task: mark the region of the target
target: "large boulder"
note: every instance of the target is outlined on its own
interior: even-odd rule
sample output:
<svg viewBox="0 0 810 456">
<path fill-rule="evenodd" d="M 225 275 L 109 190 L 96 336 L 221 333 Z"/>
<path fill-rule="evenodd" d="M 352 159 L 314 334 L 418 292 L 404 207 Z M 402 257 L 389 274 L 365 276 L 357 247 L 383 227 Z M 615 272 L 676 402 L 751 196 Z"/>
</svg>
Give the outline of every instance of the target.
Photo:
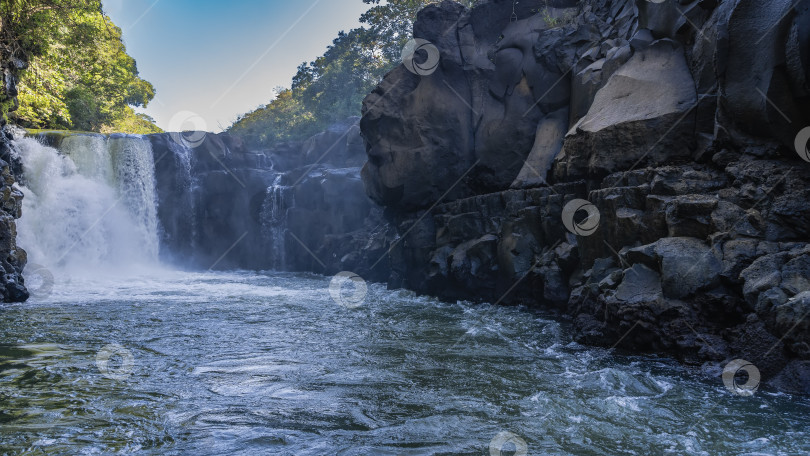
<svg viewBox="0 0 810 456">
<path fill-rule="evenodd" d="M 662 239 L 652 244 L 628 250 L 624 256 L 630 264 L 640 263 L 657 270 L 661 273 L 663 291 L 667 297 L 679 299 L 692 295 L 699 290 L 717 285 L 723 268 L 722 255 L 699 239 L 674 237 Z"/>
<path fill-rule="evenodd" d="M 807 101 L 810 94 L 807 79 L 810 74 L 810 58 L 807 53 L 810 42 L 810 18 L 807 5 L 789 0 L 775 0 L 764 2 L 753 0 L 741 0 L 731 3 L 735 5 L 728 21 L 728 34 L 725 79 L 721 101 L 726 113 L 733 118 L 735 123 L 745 131 L 753 135 L 774 137 L 792 149 L 796 133 L 810 122 L 810 105 Z"/>
<path fill-rule="evenodd" d="M 378 204 L 412 210 L 431 204 L 447 191 L 451 199 L 469 192 L 465 182 L 459 182 L 475 161 L 472 136 L 473 122 L 470 105 L 471 89 L 458 56 L 459 43 L 454 34 L 442 33 L 442 31 L 454 31 L 465 8 L 451 1 L 421 10 L 417 24 L 428 22 L 430 26 L 422 26 L 427 35 L 416 37 L 435 42 L 440 58 L 440 63 L 432 74 L 421 76 L 400 65 L 387 75 L 383 82 L 364 100 L 361 127 L 367 145 L 368 161 L 362 171 L 367 193 Z"/>
<path fill-rule="evenodd" d="M 430 42 L 427 49 L 440 59 L 435 71 L 418 74 L 402 65 L 394 69 L 364 101 L 361 125 L 369 159 L 362 172 L 367 192 L 376 203 L 408 212 L 428 207 L 440 200 L 449 201 L 468 196 L 506 189 L 514 182 L 534 146 L 537 167 L 546 168 L 560 146 L 558 136 L 568 128 L 560 113 L 570 103 L 570 80 L 568 68 L 579 58 L 576 43 L 585 40 L 581 35 L 569 33 L 574 27 L 560 28 L 532 10 L 544 6 L 542 1 L 521 2 L 513 17 L 495 2 L 469 10 L 453 2 L 446 1 L 428 6 L 419 13 L 414 28 L 414 38 Z M 575 1 L 555 1 L 549 6 L 552 17 L 575 13 Z M 539 142 L 534 141 L 538 129 L 544 138 Z"/>
<path fill-rule="evenodd" d="M 605 86 L 597 93 L 587 115 L 572 127 L 566 138 L 563 152 L 559 155 L 555 172 L 557 180 L 577 177 L 600 178 L 612 172 L 646 166 L 663 164 L 670 160 L 689 157 L 695 120 L 694 114 L 697 98 L 694 82 L 681 46 L 672 40 L 659 40 L 640 50 L 612 75 Z"/>
</svg>

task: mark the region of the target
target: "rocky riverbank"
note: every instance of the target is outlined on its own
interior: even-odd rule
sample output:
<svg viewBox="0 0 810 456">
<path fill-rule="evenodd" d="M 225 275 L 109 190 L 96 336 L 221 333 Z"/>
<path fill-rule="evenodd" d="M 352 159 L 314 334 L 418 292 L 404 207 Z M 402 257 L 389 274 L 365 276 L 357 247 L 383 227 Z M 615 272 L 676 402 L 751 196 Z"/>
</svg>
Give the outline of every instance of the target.
<svg viewBox="0 0 810 456">
<path fill-rule="evenodd" d="M 810 178 L 807 151 L 795 145 L 800 131 L 810 123 L 807 79 L 810 75 L 810 10 L 786 1 L 665 2 L 593 1 L 488 1 L 470 10 L 448 1 L 425 7 L 413 29 L 424 53 L 437 53 L 439 65 L 423 71 L 401 65 L 366 99 L 361 126 L 370 159 L 362 172 L 368 194 L 385 209 L 394 230 L 388 283 L 449 299 L 475 299 L 558 308 L 572 317 L 581 342 L 645 352 L 669 353 L 689 363 L 721 366 L 739 357 L 754 363 L 766 383 L 785 390 L 810 392 L 810 238 Z"/>
</svg>

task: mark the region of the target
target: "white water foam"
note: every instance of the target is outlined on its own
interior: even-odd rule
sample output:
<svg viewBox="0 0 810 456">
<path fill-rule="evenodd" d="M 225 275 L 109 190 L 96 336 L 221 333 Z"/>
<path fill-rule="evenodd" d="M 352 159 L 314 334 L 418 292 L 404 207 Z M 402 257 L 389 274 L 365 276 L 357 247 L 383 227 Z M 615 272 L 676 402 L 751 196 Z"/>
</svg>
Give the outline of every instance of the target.
<svg viewBox="0 0 810 456">
<path fill-rule="evenodd" d="M 125 274 L 157 265 L 158 241 L 153 157 L 149 141 L 137 136 L 72 135 L 62 139 L 62 152 L 29 138 L 16 141 L 15 146 L 22 160 L 25 185 L 20 188 L 25 194 L 22 217 L 18 222 L 18 242 L 28 253 L 29 263 L 36 263 L 62 275 L 110 275 Z"/>
</svg>

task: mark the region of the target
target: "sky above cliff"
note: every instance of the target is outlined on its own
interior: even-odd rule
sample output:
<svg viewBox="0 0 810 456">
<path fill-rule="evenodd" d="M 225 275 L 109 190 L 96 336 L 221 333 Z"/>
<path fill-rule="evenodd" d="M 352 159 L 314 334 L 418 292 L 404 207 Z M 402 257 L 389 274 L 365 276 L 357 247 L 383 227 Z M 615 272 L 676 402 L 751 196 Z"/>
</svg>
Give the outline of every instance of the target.
<svg viewBox="0 0 810 456">
<path fill-rule="evenodd" d="M 141 76 L 155 85 L 156 97 L 143 112 L 153 117 L 161 128 L 169 130 L 181 122 L 185 130 L 195 125 L 211 131 L 220 131 L 230 125 L 238 116 L 270 101 L 275 95 L 274 89 L 279 86 L 289 87 L 298 65 L 321 55 L 341 30 L 347 31 L 360 25 L 358 19 L 368 6 L 360 0 L 236 0 L 225 2 L 221 0 L 103 0 L 105 11 L 122 30 L 128 53 L 136 59 Z M 190 113 L 197 114 L 189 121 Z"/>
</svg>

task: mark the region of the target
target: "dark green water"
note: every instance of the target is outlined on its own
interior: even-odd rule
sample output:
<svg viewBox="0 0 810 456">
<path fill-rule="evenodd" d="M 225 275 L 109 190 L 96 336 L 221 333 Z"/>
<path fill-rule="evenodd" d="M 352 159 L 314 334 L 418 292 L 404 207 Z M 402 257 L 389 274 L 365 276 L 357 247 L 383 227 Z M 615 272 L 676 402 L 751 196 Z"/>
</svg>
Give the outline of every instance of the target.
<svg viewBox="0 0 810 456">
<path fill-rule="evenodd" d="M 353 310 L 336 304 L 328 295 L 329 278 L 276 274 L 199 274 L 164 272 L 140 279 L 102 282 L 58 281 L 50 297 L 0 309 L 0 454 L 102 454 L 461 455 L 499 455 L 492 439 L 507 431 L 517 436 L 499 454 L 522 454 L 522 442 L 530 455 L 810 454 L 810 399 L 760 392 L 751 398 L 733 395 L 721 383 L 662 359 L 626 356 L 574 344 L 567 325 L 524 309 L 445 303 L 371 285 L 363 305 Z"/>
</svg>

